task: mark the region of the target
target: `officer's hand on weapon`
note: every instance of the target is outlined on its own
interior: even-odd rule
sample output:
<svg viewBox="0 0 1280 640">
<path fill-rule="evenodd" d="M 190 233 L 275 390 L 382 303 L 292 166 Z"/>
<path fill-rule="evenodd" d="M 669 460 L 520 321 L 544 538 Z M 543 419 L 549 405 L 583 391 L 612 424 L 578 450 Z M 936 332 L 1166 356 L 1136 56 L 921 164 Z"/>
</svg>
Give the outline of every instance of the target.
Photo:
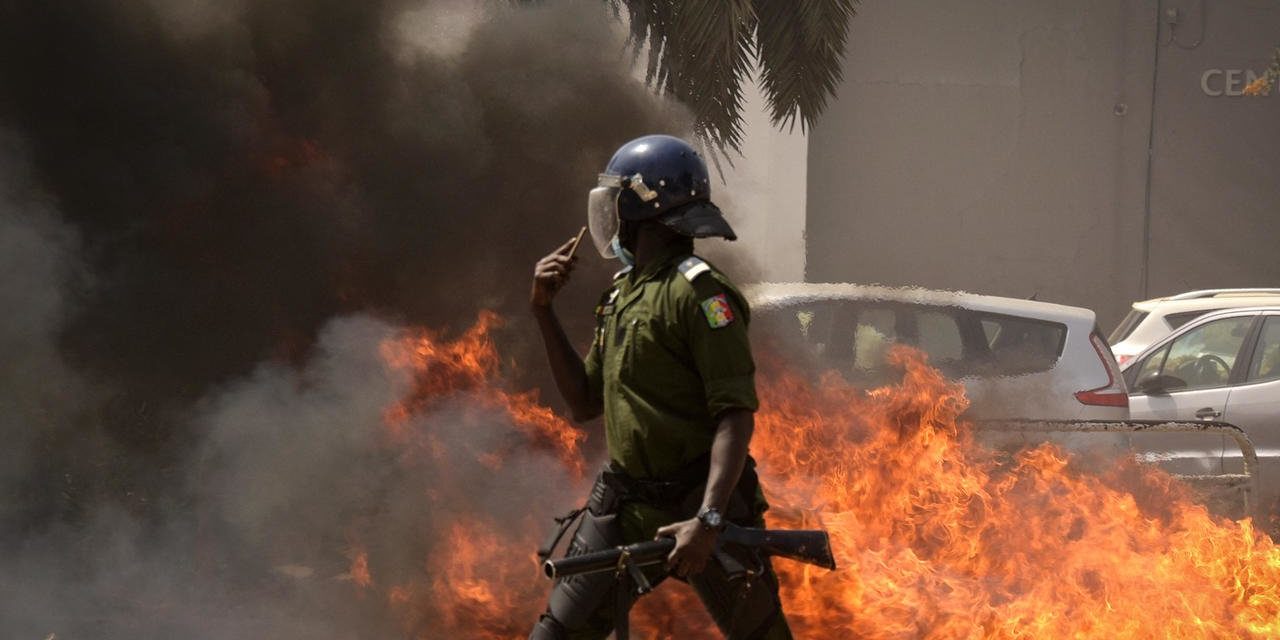
<svg viewBox="0 0 1280 640">
<path fill-rule="evenodd" d="M 703 571 L 714 550 L 719 531 L 707 527 L 697 517 L 662 527 L 657 531 L 657 537 L 671 537 L 676 540 L 676 544 L 667 561 L 667 569 L 679 577 L 685 578 L 697 575 Z"/>
<path fill-rule="evenodd" d="M 531 295 L 531 304 L 537 307 L 546 307 L 550 305 L 557 292 L 568 282 L 577 260 L 576 256 L 572 255 L 581 236 L 570 239 L 552 253 L 539 260 L 535 266 Z"/>
</svg>

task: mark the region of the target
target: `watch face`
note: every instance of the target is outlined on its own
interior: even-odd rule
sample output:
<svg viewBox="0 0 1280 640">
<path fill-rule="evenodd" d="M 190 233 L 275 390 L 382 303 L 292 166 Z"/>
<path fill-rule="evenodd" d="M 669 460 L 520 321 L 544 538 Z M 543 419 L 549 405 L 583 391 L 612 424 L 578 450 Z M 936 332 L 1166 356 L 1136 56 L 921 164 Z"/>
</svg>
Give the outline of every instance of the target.
<svg viewBox="0 0 1280 640">
<path fill-rule="evenodd" d="M 699 518 L 706 527 L 716 529 L 720 528 L 722 524 L 722 518 L 720 513 L 717 510 L 711 509 L 702 513 Z"/>
</svg>

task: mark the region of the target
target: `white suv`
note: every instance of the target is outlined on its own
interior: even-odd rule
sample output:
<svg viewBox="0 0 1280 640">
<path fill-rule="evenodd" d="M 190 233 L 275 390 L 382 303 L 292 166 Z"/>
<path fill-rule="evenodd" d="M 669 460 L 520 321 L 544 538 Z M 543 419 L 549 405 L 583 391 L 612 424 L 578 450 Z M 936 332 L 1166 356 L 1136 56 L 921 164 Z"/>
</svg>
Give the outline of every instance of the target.
<svg viewBox="0 0 1280 640">
<path fill-rule="evenodd" d="M 1217 312 L 1192 321 L 1138 355 L 1124 375 L 1129 386 L 1133 419 L 1193 421 L 1206 420 L 1227 422 L 1241 428 L 1253 443 L 1259 460 L 1259 503 L 1264 516 L 1279 513 L 1275 506 L 1280 495 L 1280 305 Z M 1200 434 L 1134 434 L 1133 443 L 1138 450 L 1172 471 L 1195 474 L 1243 472 L 1241 451 L 1225 437 Z"/>
<path fill-rule="evenodd" d="M 972 404 L 967 417 L 979 420 L 1126 420 L 1129 416 L 1127 392 L 1119 370 L 1091 310 L 1041 302 L 946 291 L 847 284 L 767 283 L 746 287 L 744 293 L 752 307 L 752 338 L 799 357 L 808 357 L 818 367 L 837 370 L 853 382 L 869 388 L 893 379 L 881 355 L 891 342 L 914 345 L 928 354 L 931 364 L 964 384 Z"/>
<path fill-rule="evenodd" d="M 1280 304 L 1280 289 L 1256 288 L 1252 289 L 1222 289 L 1191 291 L 1173 296 L 1148 300 L 1134 303 L 1129 313 L 1109 337 L 1113 353 L 1122 369 L 1128 369 L 1134 357 L 1151 345 L 1192 320 L 1211 312 L 1228 309 Z"/>
</svg>

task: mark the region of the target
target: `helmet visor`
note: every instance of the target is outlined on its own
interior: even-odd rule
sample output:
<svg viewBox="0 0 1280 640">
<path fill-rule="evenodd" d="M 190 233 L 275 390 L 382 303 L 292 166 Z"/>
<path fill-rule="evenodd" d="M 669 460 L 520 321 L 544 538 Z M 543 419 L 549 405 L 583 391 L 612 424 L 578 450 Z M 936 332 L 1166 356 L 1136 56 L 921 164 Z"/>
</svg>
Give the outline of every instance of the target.
<svg viewBox="0 0 1280 640">
<path fill-rule="evenodd" d="M 606 258 L 613 258 L 617 256 L 612 247 L 612 241 L 618 230 L 619 222 L 617 207 L 618 198 L 621 191 L 620 177 L 601 174 L 598 187 L 591 190 L 588 196 L 588 224 L 593 242 L 601 255 Z"/>
</svg>

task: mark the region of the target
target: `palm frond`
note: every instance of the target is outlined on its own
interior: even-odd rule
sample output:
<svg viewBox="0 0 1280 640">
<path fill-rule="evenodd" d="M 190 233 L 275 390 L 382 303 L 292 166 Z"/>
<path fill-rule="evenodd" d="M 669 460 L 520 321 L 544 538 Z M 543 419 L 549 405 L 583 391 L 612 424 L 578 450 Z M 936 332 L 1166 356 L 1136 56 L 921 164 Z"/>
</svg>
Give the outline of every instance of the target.
<svg viewBox="0 0 1280 640">
<path fill-rule="evenodd" d="M 722 150 L 728 148 L 739 149 L 742 137 L 742 81 L 750 76 L 756 25 L 755 12 L 749 0 L 613 0 L 626 8 L 630 26 L 631 44 L 638 49 L 647 46 L 646 80 L 661 91 L 672 96 L 689 107 L 694 115 L 699 138 L 713 143 Z"/>
<path fill-rule="evenodd" d="M 727 149 L 740 150 L 743 133 L 743 82 L 750 79 L 754 62 L 760 66 L 760 81 L 774 125 L 793 127 L 798 120 L 803 131 L 812 125 L 840 84 L 849 23 L 859 0 L 606 0 L 616 19 L 625 14 L 629 28 L 629 43 L 638 58 L 645 51 L 645 82 L 687 105 L 694 114 L 697 138 L 722 152 Z M 510 0 L 515 4 L 533 4 L 535 0 Z"/>
<path fill-rule="evenodd" d="M 841 78 L 849 22 L 854 15 L 856 0 L 752 0 L 759 22 L 757 39 L 761 73 L 760 81 L 775 125 L 793 126 L 798 119 L 803 131 L 810 127 L 825 107 L 827 99 L 834 95 Z"/>
</svg>

